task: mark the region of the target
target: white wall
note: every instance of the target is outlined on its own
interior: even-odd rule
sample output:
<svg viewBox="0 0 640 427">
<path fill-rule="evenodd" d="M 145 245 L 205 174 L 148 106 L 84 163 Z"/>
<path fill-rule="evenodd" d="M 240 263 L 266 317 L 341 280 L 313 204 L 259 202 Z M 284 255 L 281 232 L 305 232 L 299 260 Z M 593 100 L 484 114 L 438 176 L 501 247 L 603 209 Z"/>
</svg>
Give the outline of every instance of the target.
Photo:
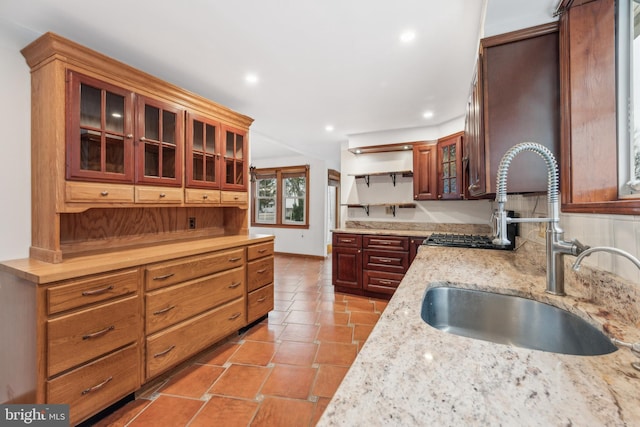
<svg viewBox="0 0 640 427">
<path fill-rule="evenodd" d="M 31 240 L 31 218 L 30 149 L 30 75 L 29 68 L 19 51 L 18 42 L 6 37 L 0 27 L 0 91 L 2 98 L 0 105 L 0 127 L 2 134 L 0 141 L 0 150 L 3 160 L 0 169 L 0 197 L 2 209 L 0 216 L 0 261 L 27 257 Z"/>
<path fill-rule="evenodd" d="M 295 166 L 309 164 L 309 229 L 294 229 L 270 227 L 250 227 L 250 233 L 270 234 L 275 236 L 275 252 L 290 253 L 323 257 L 327 256 L 326 237 L 326 230 L 328 226 L 327 209 L 327 181 L 328 167 L 324 161 L 301 156 L 283 158 L 265 159 L 257 159 L 252 161 L 252 165 L 259 168 Z"/>
</svg>

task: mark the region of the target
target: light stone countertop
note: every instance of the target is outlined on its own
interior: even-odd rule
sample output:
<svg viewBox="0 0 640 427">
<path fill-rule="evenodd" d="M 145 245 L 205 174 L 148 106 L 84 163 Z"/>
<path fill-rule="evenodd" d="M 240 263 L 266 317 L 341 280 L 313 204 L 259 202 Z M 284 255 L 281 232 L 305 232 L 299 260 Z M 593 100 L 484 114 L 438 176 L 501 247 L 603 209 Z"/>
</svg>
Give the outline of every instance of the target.
<svg viewBox="0 0 640 427">
<path fill-rule="evenodd" d="M 614 295 L 603 298 L 618 307 L 589 303 L 597 297 L 590 297 L 572 281 L 566 288 L 567 296 L 561 297 L 546 294 L 544 270 L 529 262 L 526 251 L 504 251 L 423 246 L 325 411 L 317 426 L 498 426 L 627 426 L 640 425 L 640 373 L 629 365 L 636 359 L 624 348 L 605 356 L 574 356 L 524 349 L 447 334 L 426 324 L 420 317 L 421 303 L 427 288 L 440 285 L 488 290 L 531 298 L 567 309 L 620 339 L 639 342 L 638 328 L 620 314 L 625 312 L 624 304 L 637 305 L 636 295 L 619 295 L 621 288 L 612 287 Z M 567 268 L 566 276 L 576 274 Z"/>
</svg>

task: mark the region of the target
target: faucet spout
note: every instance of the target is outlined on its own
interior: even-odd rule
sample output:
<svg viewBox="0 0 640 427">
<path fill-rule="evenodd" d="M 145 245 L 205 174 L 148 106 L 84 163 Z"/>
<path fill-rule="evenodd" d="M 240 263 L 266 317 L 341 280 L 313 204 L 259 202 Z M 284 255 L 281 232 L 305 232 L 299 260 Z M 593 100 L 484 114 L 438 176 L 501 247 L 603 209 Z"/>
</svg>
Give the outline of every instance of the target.
<svg viewBox="0 0 640 427">
<path fill-rule="evenodd" d="M 586 257 L 590 255 L 595 252 L 601 251 L 610 253 L 622 256 L 626 258 L 631 261 L 634 265 L 640 269 L 640 260 L 631 254 L 623 250 L 617 248 L 611 247 L 604 247 L 593 247 L 585 250 L 578 255 L 572 267 L 573 271 L 578 271 L 580 267 L 582 260 Z"/>
</svg>

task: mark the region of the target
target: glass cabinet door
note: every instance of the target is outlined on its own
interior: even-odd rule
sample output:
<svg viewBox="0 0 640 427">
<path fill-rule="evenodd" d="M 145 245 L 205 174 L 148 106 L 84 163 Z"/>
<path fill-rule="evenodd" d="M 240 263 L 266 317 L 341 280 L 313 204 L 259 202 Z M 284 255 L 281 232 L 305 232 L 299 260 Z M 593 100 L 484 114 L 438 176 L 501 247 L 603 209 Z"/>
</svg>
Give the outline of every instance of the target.
<svg viewBox="0 0 640 427">
<path fill-rule="evenodd" d="M 464 191 L 462 187 L 462 163 L 461 159 L 462 155 L 460 151 L 462 148 L 461 136 L 444 139 L 438 142 L 438 174 L 439 178 L 438 187 L 438 198 L 445 199 L 459 199 L 463 197 Z"/>
<path fill-rule="evenodd" d="M 246 132 L 241 130 L 228 127 L 223 127 L 224 161 L 224 172 L 225 178 L 222 184 L 222 189 L 237 190 L 246 190 L 245 164 L 246 156 Z"/>
<path fill-rule="evenodd" d="M 136 152 L 137 163 L 136 174 L 136 182 L 160 185 L 169 185 L 180 186 L 182 182 L 183 121 L 185 116 L 183 111 L 171 105 L 138 95 L 137 110 L 137 134 L 138 142 Z"/>
<path fill-rule="evenodd" d="M 90 77 L 69 71 L 67 80 L 68 88 L 67 111 L 68 124 L 67 131 L 67 179 L 77 179 L 99 181 L 133 182 L 134 163 L 133 158 L 133 93 Z"/>
<path fill-rule="evenodd" d="M 219 123 L 196 115 L 188 112 L 187 117 L 186 172 L 186 184 L 188 187 L 205 188 L 220 188 L 220 176 L 219 178 L 220 162 L 219 131 L 220 127 Z"/>
</svg>

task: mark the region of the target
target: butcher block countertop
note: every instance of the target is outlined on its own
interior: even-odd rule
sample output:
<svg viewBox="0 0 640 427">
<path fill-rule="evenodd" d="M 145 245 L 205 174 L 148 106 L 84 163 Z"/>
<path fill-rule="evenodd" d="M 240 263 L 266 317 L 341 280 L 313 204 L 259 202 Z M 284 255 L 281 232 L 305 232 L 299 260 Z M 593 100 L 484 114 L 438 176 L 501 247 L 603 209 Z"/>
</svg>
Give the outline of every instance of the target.
<svg viewBox="0 0 640 427">
<path fill-rule="evenodd" d="M 603 330 L 611 337 L 634 342 L 640 341 L 638 330 L 638 286 L 583 266 L 578 274 L 570 269 L 571 256 L 566 261 L 566 296 L 556 296 L 545 293 L 545 275 L 525 246 L 514 252 L 504 251 L 423 246 L 320 420 L 318 426 L 365 426 L 378 425 L 401 426 L 523 425 L 530 426 L 609 426 L 640 425 L 640 373 L 629 365 L 637 360 L 628 349 L 622 348 L 608 355 L 596 356 L 575 356 L 525 349 L 452 335 L 429 326 L 420 318 L 422 300 L 427 288 L 438 286 L 460 287 L 515 295 L 540 301 L 571 311 Z"/>
</svg>

